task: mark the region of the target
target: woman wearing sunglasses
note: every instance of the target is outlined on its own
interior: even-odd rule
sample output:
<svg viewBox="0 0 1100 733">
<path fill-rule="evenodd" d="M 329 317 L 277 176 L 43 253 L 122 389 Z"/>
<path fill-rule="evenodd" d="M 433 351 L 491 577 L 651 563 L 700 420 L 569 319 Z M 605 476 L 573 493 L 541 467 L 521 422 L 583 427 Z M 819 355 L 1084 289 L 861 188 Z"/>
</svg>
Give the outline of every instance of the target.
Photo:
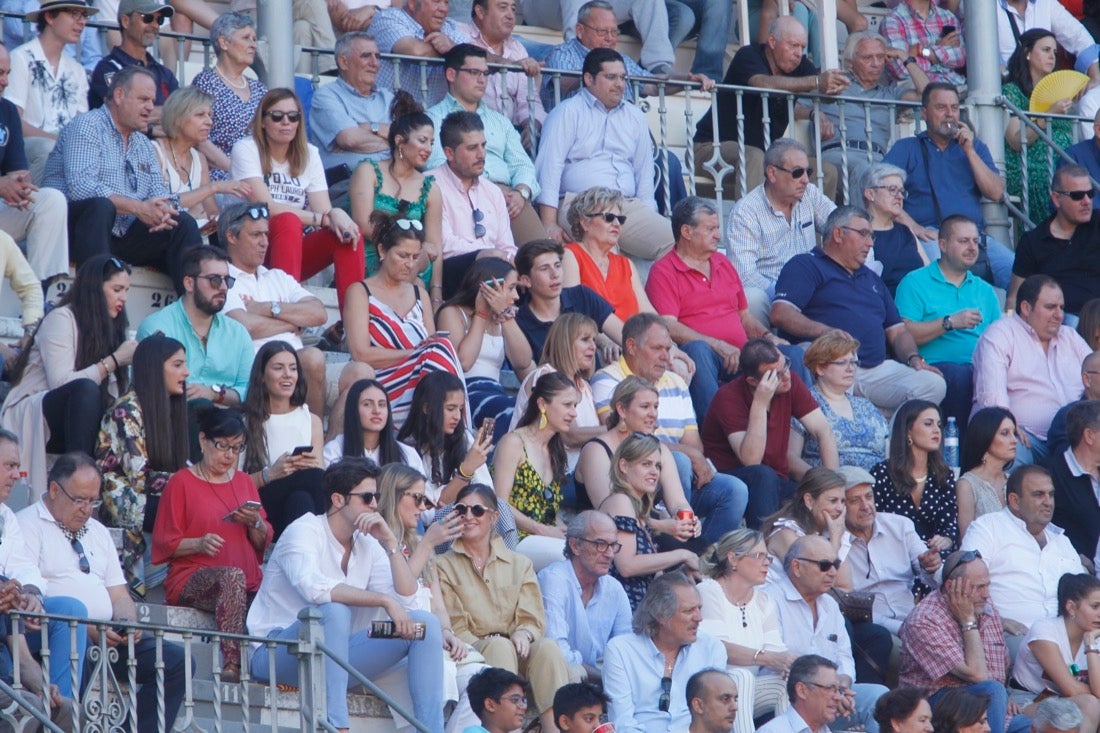
<svg viewBox="0 0 1100 733">
<path fill-rule="evenodd" d="M 611 461 L 611 493 L 598 508 L 612 516 L 618 530 L 618 538 L 623 548 L 615 557 L 611 572 L 624 585 L 633 610 L 644 597 L 650 583 L 657 574 L 685 564 L 692 573 L 699 570 L 699 557 L 688 548 L 659 551 L 651 531 L 650 516 L 662 470 L 662 445 L 655 436 L 633 433 L 625 438 L 616 449 Z"/>
<path fill-rule="evenodd" d="M 767 580 L 769 557 L 763 533 L 743 527 L 728 533 L 701 555 L 700 570 L 705 579 L 696 586 L 701 596 L 703 621 L 699 628 L 723 642 L 727 654 L 727 671 L 737 684 L 741 712 L 735 720 L 734 733 L 754 733 L 753 720 L 787 703 L 785 678 L 797 655 L 789 652 L 782 638 L 775 601 L 760 588 Z"/>
<path fill-rule="evenodd" d="M 153 531 L 153 563 L 168 563 L 168 574 L 165 582 L 166 598 L 169 604 L 188 606 L 214 613 L 217 629 L 226 633 L 243 634 L 250 596 L 258 591 L 263 575 L 260 565 L 266 548 L 273 538 L 273 530 L 260 503 L 255 483 L 246 472 L 237 470 L 238 457 L 245 449 L 248 437 L 243 416 L 238 410 L 209 407 L 198 415 L 202 458 L 198 463 L 176 472 L 165 487 Z M 237 641 L 221 639 L 221 680 L 235 682 L 240 678 L 241 651 Z"/>
<path fill-rule="evenodd" d="M 397 440 L 397 430 L 393 422 L 388 398 L 384 385 L 375 379 L 361 379 L 351 385 L 346 395 L 342 432 L 324 445 L 323 460 L 326 468 L 343 457 L 366 457 L 383 467 L 392 463 L 400 463 L 419 469 L 422 463 L 421 457 L 412 447 Z"/>
<path fill-rule="evenodd" d="M 126 338 L 128 323 L 125 306 L 130 286 L 130 265 L 108 255 L 97 255 L 86 260 L 59 304 L 44 317 L 10 370 L 12 387 L 0 410 L 0 425 L 20 436 L 21 465 L 31 476 L 34 500 L 46 490 L 46 455 L 77 451 L 94 455 L 101 419 L 109 404 L 128 389 L 127 371 L 138 342 Z"/>
<path fill-rule="evenodd" d="M 297 351 L 287 342 L 278 340 L 265 343 L 255 355 L 243 408 L 250 439 L 241 458 L 240 467 L 251 474 L 278 538 L 289 524 L 303 514 L 320 512 L 324 506 L 322 483 L 321 451 L 323 436 L 321 419 L 309 412 L 306 402 L 307 386 Z"/>
<path fill-rule="evenodd" d="M 560 648 L 554 640 L 545 637 L 546 624 L 541 593 L 530 560 L 508 549 L 492 529 L 498 517 L 498 499 L 491 487 L 474 482 L 458 491 L 454 511 L 462 520 L 462 534 L 449 551 L 437 559 L 441 589 L 454 633 L 481 653 L 488 665 L 524 675 L 531 683 L 534 705 L 545 731 L 555 730 L 552 702 L 555 692 L 569 681 L 567 667 Z"/>
<path fill-rule="evenodd" d="M 103 503 L 99 516 L 105 525 L 123 529 L 123 545 L 119 551 L 120 561 L 131 591 L 144 598 L 146 588 L 160 585 L 164 578 L 164 567 L 152 567 L 151 557 L 145 554 L 151 546 L 151 533 L 163 491 L 171 475 L 185 466 L 189 457 L 186 381 L 189 374 L 184 346 L 176 340 L 157 332 L 139 342 L 133 357 L 131 390 L 118 399 L 102 418 L 95 458 L 103 478 Z"/>
<path fill-rule="evenodd" d="M 254 118 L 250 137 L 243 138 L 232 147 L 232 178 L 248 185 L 251 190 L 250 201 L 268 206 L 270 212 L 269 247 L 265 264 L 283 270 L 299 281 L 312 277 L 330 264 L 334 266 L 337 295 L 342 305 L 347 288 L 364 277 L 363 239 L 358 226 L 346 212 L 331 205 L 323 164 L 317 148 L 307 142 L 301 102 L 291 89 L 277 88 L 265 93 Z"/>
<path fill-rule="evenodd" d="M 376 243 L 382 258 L 379 271 L 348 290 L 342 312 L 350 358 L 371 366 L 387 391 L 395 423 L 402 424 L 407 416 L 414 389 L 426 374 L 443 371 L 461 378 L 463 372 L 451 341 L 443 334 L 436 334 L 433 308 L 426 289 L 414 277 L 418 259 L 423 250 L 423 229 L 419 221 L 393 218 L 377 211 L 371 218 Z"/>
</svg>

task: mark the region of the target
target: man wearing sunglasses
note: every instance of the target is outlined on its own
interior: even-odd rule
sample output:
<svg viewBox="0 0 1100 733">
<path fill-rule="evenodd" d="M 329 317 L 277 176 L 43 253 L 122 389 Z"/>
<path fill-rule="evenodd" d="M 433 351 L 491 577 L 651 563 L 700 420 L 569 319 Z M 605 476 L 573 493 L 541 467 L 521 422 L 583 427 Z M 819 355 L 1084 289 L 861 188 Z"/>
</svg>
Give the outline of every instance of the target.
<svg viewBox="0 0 1100 733">
<path fill-rule="evenodd" d="M 139 65 L 151 72 L 156 79 L 156 97 L 147 132 L 154 132 L 153 128 L 159 125 L 163 105 L 169 94 L 179 87 L 178 81 L 170 69 L 153 58 L 148 50 L 158 39 L 161 26 L 174 14 L 173 6 L 154 0 L 121 0 L 118 7 L 118 21 L 121 32 L 121 44 L 116 46 L 96 66 L 90 79 L 89 106 L 93 109 L 103 106 L 107 98 L 110 82 L 115 73 L 129 66 Z"/>
<path fill-rule="evenodd" d="M 565 558 L 544 568 L 537 574 L 546 613 L 546 637 L 557 642 L 570 669 L 570 678 L 599 682 L 605 645 L 611 638 L 631 632 L 631 611 L 628 598 L 620 582 L 609 574 L 615 556 L 621 549 L 615 524 L 608 514 L 588 509 L 569 520 L 566 532 Z"/>
</svg>

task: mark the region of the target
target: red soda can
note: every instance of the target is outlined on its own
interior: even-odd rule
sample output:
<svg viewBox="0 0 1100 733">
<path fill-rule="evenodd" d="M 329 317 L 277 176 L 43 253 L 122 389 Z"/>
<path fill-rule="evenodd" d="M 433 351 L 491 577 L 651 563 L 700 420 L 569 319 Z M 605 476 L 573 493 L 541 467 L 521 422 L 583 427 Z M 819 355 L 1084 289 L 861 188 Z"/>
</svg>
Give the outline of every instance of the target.
<svg viewBox="0 0 1100 733">
<path fill-rule="evenodd" d="M 689 509 L 680 509 L 677 513 L 677 518 L 680 520 L 695 520 L 695 515 L 693 511 Z"/>
<path fill-rule="evenodd" d="M 615 733 L 615 728 L 614 724 L 610 722 L 607 722 L 602 724 L 595 729 L 593 733 Z"/>
</svg>

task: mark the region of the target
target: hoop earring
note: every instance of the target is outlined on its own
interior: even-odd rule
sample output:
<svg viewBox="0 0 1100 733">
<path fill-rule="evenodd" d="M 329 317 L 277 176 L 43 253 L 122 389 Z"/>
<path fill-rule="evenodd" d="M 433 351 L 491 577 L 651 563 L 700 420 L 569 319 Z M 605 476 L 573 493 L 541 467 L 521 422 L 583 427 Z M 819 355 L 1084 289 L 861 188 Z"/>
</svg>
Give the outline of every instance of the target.
<svg viewBox="0 0 1100 733">
<path fill-rule="evenodd" d="M 541 430 L 545 428 L 548 423 L 547 417 L 545 409 L 540 409 L 540 417 L 538 425 L 538 429 Z"/>
</svg>

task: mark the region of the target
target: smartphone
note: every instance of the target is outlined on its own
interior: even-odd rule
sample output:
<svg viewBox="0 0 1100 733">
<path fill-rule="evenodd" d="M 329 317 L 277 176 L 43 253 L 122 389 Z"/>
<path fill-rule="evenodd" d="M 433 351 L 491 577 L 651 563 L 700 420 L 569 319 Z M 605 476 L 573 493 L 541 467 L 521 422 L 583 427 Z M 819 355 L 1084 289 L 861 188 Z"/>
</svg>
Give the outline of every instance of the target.
<svg viewBox="0 0 1100 733">
<path fill-rule="evenodd" d="M 293 449 L 290 456 L 299 456 L 307 453 L 311 453 L 314 448 L 310 445 L 306 445 L 302 446 L 298 446 Z"/>
<path fill-rule="evenodd" d="M 494 431 L 496 418 L 492 417 L 487 417 L 482 420 L 481 426 L 482 436 L 492 436 Z"/>
<path fill-rule="evenodd" d="M 257 501 L 250 500 L 242 503 L 238 509 L 246 509 L 259 510 L 263 504 Z"/>
<path fill-rule="evenodd" d="M 952 25 L 945 25 L 942 31 L 941 39 L 952 33 L 956 32 L 956 26 Z"/>
</svg>

